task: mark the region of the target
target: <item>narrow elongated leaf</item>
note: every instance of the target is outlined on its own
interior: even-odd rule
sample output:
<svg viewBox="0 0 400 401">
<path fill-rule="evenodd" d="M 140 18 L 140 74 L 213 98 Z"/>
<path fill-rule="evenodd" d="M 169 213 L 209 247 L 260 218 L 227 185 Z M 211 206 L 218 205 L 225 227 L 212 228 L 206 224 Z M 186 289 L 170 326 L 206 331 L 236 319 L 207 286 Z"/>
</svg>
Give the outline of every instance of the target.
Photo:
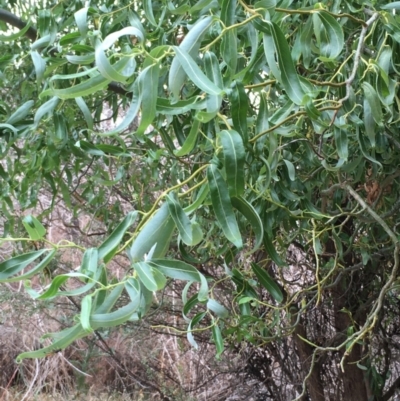
<svg viewBox="0 0 400 401">
<path fill-rule="evenodd" d="M 18 273 L 41 256 L 49 250 L 45 249 L 42 249 L 37 251 L 26 253 L 7 260 L 1 263 L 0 264 L 0 280 L 6 279 Z"/>
<path fill-rule="evenodd" d="M 215 300 L 213 299 L 209 299 L 207 302 L 207 308 L 212 311 L 220 318 L 225 318 L 229 316 L 229 312 L 225 307 Z"/>
<path fill-rule="evenodd" d="M 188 154 L 192 151 L 195 146 L 197 139 L 199 130 L 200 122 L 199 120 L 195 119 L 194 118 L 193 123 L 193 124 L 190 130 L 189 134 L 185 140 L 184 144 L 182 146 L 179 150 L 175 150 L 174 153 L 176 156 L 180 157 L 184 156 Z"/>
<path fill-rule="evenodd" d="M 91 327 L 95 330 L 101 328 L 114 327 L 122 324 L 128 321 L 137 310 L 138 310 L 140 302 L 140 298 L 138 295 L 135 300 L 120 308 L 112 312 L 101 314 L 98 313 L 92 314 L 90 321 Z"/>
<path fill-rule="evenodd" d="M 382 108 L 380 103 L 379 98 L 374 88 L 367 82 L 363 82 L 362 85 L 365 97 L 369 104 L 373 119 L 379 126 L 383 126 L 383 117 Z"/>
<path fill-rule="evenodd" d="M 295 168 L 292 162 L 288 160 L 285 159 L 283 160 L 287 168 L 288 172 L 289 178 L 291 181 L 295 181 Z"/>
<path fill-rule="evenodd" d="M 110 312 L 113 307 L 124 289 L 124 285 L 120 283 L 120 285 L 115 286 L 105 297 L 102 303 L 97 306 L 95 310 L 96 315 L 97 314 L 104 314 Z"/>
<path fill-rule="evenodd" d="M 192 331 L 192 330 L 196 324 L 197 324 L 205 317 L 207 313 L 205 312 L 201 312 L 194 316 L 194 317 L 190 322 L 188 328 L 187 337 L 189 342 L 196 350 L 198 349 L 198 345 L 194 338 Z"/>
<path fill-rule="evenodd" d="M 85 7 L 75 12 L 74 17 L 75 21 L 77 25 L 81 36 L 84 38 L 87 36 L 88 29 L 87 18 L 89 7 Z"/>
<path fill-rule="evenodd" d="M 286 266 L 286 263 L 281 259 L 279 255 L 276 251 L 271 239 L 270 238 L 267 232 L 265 231 L 264 233 L 263 242 L 269 257 L 280 267 Z"/>
<path fill-rule="evenodd" d="M 73 342 L 88 335 L 88 334 L 82 327 L 80 323 L 72 327 L 62 331 L 58 333 L 52 333 L 52 336 L 57 338 L 51 345 L 41 348 L 38 350 L 25 352 L 18 355 L 16 359 L 17 363 L 21 363 L 23 359 L 32 358 L 41 358 L 46 357 L 57 351 L 65 349 L 69 345 Z"/>
<path fill-rule="evenodd" d="M 231 200 L 233 207 L 237 209 L 249 222 L 253 231 L 255 238 L 254 245 L 250 253 L 252 253 L 259 249 L 262 243 L 263 239 L 263 224 L 261 219 L 259 215 L 252 205 L 248 201 L 242 197 L 232 197 Z"/>
<path fill-rule="evenodd" d="M 277 302 L 282 303 L 284 298 L 282 292 L 277 284 L 271 277 L 266 270 L 263 269 L 255 263 L 251 263 L 252 268 L 258 279 L 260 283 L 272 296 Z"/>
<path fill-rule="evenodd" d="M 3 42 L 15 41 L 23 37 L 28 31 L 31 26 L 32 26 L 31 21 L 28 21 L 28 22 L 22 29 L 17 32 L 13 34 L 5 35 L 0 35 L 0 41 Z"/>
<path fill-rule="evenodd" d="M 20 282 L 24 280 L 28 279 L 35 275 L 44 269 L 51 261 L 55 256 L 57 252 L 55 249 L 49 252 L 37 265 L 23 274 L 16 276 L 13 277 L 13 273 L 12 272 L 6 273 L 8 276 L 8 278 L 2 278 L 2 273 L 0 269 L 0 282 Z"/>
<path fill-rule="evenodd" d="M 33 216 L 31 215 L 27 215 L 29 216 L 25 216 L 22 222 L 29 235 L 32 240 L 37 240 L 41 239 L 45 236 L 46 232 L 46 230 L 42 224 Z"/>
<path fill-rule="evenodd" d="M 34 100 L 30 100 L 26 102 L 21 106 L 7 119 L 5 123 L 8 124 L 13 125 L 18 122 L 24 119 L 30 112 L 30 111 L 34 104 Z"/>
<path fill-rule="evenodd" d="M 320 49 L 322 57 L 323 56 L 331 59 L 335 59 L 341 52 L 343 48 L 344 44 L 344 36 L 342 28 L 335 18 L 329 13 L 326 11 L 322 10 L 317 13 L 313 14 L 313 18 L 319 18 L 323 25 L 326 32 L 327 33 L 321 34 L 321 39 L 320 41 L 321 45 Z"/>
<path fill-rule="evenodd" d="M 269 127 L 269 120 L 268 122 L 269 115 L 267 101 L 267 96 L 265 92 L 260 92 L 260 101 L 258 114 L 256 124 L 256 135 L 266 131 Z M 267 135 L 264 135 L 257 139 L 256 145 L 256 149 L 259 154 L 262 153 L 263 148 L 265 143 L 267 139 Z"/>
<path fill-rule="evenodd" d="M 294 66 L 291 56 L 290 50 L 286 39 L 279 26 L 272 22 L 266 22 L 269 25 L 270 33 L 264 33 L 264 44 L 265 54 L 272 72 L 273 72 L 278 81 L 281 81 L 290 99 L 296 104 L 301 105 L 304 94 L 305 94 Z M 271 38 L 273 41 L 275 50 L 280 72 L 277 74 L 275 61 L 273 57 L 273 48 L 271 48 Z"/>
<path fill-rule="evenodd" d="M 348 133 L 344 130 L 341 129 L 337 127 L 334 127 L 334 136 L 337 150 L 338 154 L 341 159 L 347 160 L 349 155 L 348 144 Z"/>
<path fill-rule="evenodd" d="M 49 93 L 61 99 L 69 99 L 73 98 L 86 96 L 94 93 L 100 90 L 105 88 L 112 80 L 108 79 L 99 74 L 81 83 L 66 89 L 58 89 L 52 86 Z M 44 97 L 44 92 L 40 95 Z"/>
<path fill-rule="evenodd" d="M 233 210 L 228 193 L 228 188 L 216 165 L 210 165 L 207 170 L 207 175 L 210 191 L 212 203 L 216 217 L 227 239 L 233 243 L 239 250 L 243 245 L 242 240 L 237 222 Z"/>
<path fill-rule="evenodd" d="M 32 51 L 31 54 L 32 60 L 35 68 L 35 72 L 37 81 L 37 84 L 39 87 L 43 79 L 44 73 L 46 67 L 46 63 L 45 61 L 40 55 L 37 51 Z"/>
<path fill-rule="evenodd" d="M 110 131 L 104 133 L 100 133 L 97 135 L 104 136 L 112 136 L 128 129 L 131 124 L 135 119 L 139 112 L 142 99 L 139 92 L 137 81 L 136 80 L 133 88 L 132 99 L 129 108 L 126 113 L 124 118 L 120 124 L 115 128 Z"/>
<path fill-rule="evenodd" d="M 84 116 L 86 122 L 89 129 L 92 130 L 93 128 L 93 118 L 89 109 L 86 103 L 83 99 L 82 97 L 76 97 L 75 100 L 78 106 L 82 112 Z"/>
<path fill-rule="evenodd" d="M 400 1 L 396 1 L 398 2 L 393 2 L 388 4 L 382 5 L 380 7 L 381 9 L 386 10 L 400 10 Z"/>
<path fill-rule="evenodd" d="M 196 86 L 205 92 L 212 95 L 221 95 L 223 91 L 210 80 L 201 70 L 190 55 L 186 51 L 179 47 L 173 46 L 176 56 L 182 67 L 185 72 Z"/>
<path fill-rule="evenodd" d="M 92 297 L 91 295 L 87 295 L 82 299 L 81 306 L 80 320 L 83 330 L 84 330 L 89 333 L 93 332 L 93 330 L 90 324 L 90 318 L 92 307 Z"/>
<path fill-rule="evenodd" d="M 197 196 L 195 201 L 191 204 L 188 206 L 184 208 L 184 211 L 189 214 L 198 209 L 203 203 L 207 196 L 209 192 L 209 186 L 207 185 L 203 185 L 200 189 Z"/>
<path fill-rule="evenodd" d="M 160 259 L 153 259 L 147 263 L 149 263 L 149 265 L 157 269 L 161 272 L 166 276 L 176 279 L 200 282 L 200 287 L 198 295 L 198 298 L 200 302 L 204 301 L 208 299 L 208 286 L 207 281 L 203 275 L 196 269 L 192 266 L 184 262 L 176 260 Z"/>
<path fill-rule="evenodd" d="M 99 253 L 97 249 L 95 248 L 90 248 L 85 251 L 85 252 L 83 256 L 81 265 L 80 270 L 81 273 L 90 277 L 94 277 L 98 267 L 99 257 Z"/>
<path fill-rule="evenodd" d="M 188 281 L 193 281 L 200 282 L 200 274 L 197 269 L 190 265 L 184 262 L 178 260 L 164 259 L 153 259 L 147 263 L 150 265 L 159 270 L 164 274 L 169 277 L 176 279 Z"/>
<path fill-rule="evenodd" d="M 146 223 L 137 236 L 128 252 L 130 259 L 134 262 L 140 261 L 144 258 L 145 254 L 149 252 L 156 243 L 156 246 L 152 256 L 155 258 L 159 258 L 165 255 L 168 248 L 173 231 L 175 227 L 175 223 L 170 214 L 167 203 L 164 203 L 151 219 Z"/>
<path fill-rule="evenodd" d="M 52 113 L 55 108 L 59 102 L 60 100 L 58 97 L 54 96 L 39 107 L 39 108 L 36 112 L 34 118 L 34 125 L 38 125 L 41 119 L 47 114 Z"/>
<path fill-rule="evenodd" d="M 244 173 L 245 151 L 241 135 L 233 130 L 224 130 L 219 133 L 219 135 L 223 149 L 225 170 L 226 170 L 227 182 L 230 196 L 239 196 L 243 194 L 244 190 L 245 180 Z"/>
<path fill-rule="evenodd" d="M 130 211 L 124 219 L 116 228 L 108 238 L 100 245 L 98 249 L 99 253 L 99 258 L 104 260 L 107 263 L 112 258 L 121 242 L 123 237 L 128 229 L 132 226 L 136 219 L 138 214 L 137 211 Z"/>
<path fill-rule="evenodd" d="M 234 24 L 236 20 L 236 12 L 237 0 L 222 0 L 221 13 L 221 17 L 220 17 L 225 26 L 229 26 Z"/>
<path fill-rule="evenodd" d="M 214 342 L 216 346 L 216 351 L 217 351 L 216 355 L 216 359 L 219 359 L 220 355 L 223 353 L 224 349 L 224 342 L 222 336 L 221 331 L 217 323 L 213 323 L 215 324 L 212 327 L 212 335 Z"/>
<path fill-rule="evenodd" d="M 243 84 L 239 81 L 235 81 L 229 94 L 229 99 L 231 103 L 232 120 L 233 120 L 234 127 L 241 136 L 244 144 L 246 146 L 248 142 L 248 127 L 247 122 L 248 100 Z"/>
<path fill-rule="evenodd" d="M 155 279 L 151 270 L 151 266 L 146 262 L 136 262 L 138 263 L 134 263 L 132 267 L 133 267 L 138 274 L 139 278 L 149 291 L 157 291 L 158 287 L 157 283 Z"/>
<path fill-rule="evenodd" d="M 235 74 L 236 72 L 238 60 L 237 49 L 237 34 L 236 29 L 231 29 L 222 37 L 221 47 L 223 59 L 227 66 L 229 70 L 231 76 Z"/>
<path fill-rule="evenodd" d="M 169 209 L 169 211 L 173 219 L 181 237 L 183 242 L 188 245 L 193 245 L 193 239 L 191 223 L 188 217 L 182 208 L 175 194 L 172 193 L 167 196 L 167 202 Z"/>
<path fill-rule="evenodd" d="M 224 86 L 219 64 L 218 60 L 215 54 L 211 52 L 206 52 L 203 59 L 206 76 L 219 87 L 221 88 Z M 207 112 L 214 116 L 218 113 L 221 107 L 222 101 L 222 95 L 209 95 L 208 93 L 206 100 Z"/>
<path fill-rule="evenodd" d="M 158 89 L 159 68 L 159 64 L 157 63 L 151 65 L 141 72 L 140 76 L 138 78 L 139 92 L 139 96 L 141 99 L 142 104 L 140 124 L 137 130 L 137 135 L 142 135 L 155 118 L 156 112 Z"/>
<path fill-rule="evenodd" d="M 154 17 L 153 10 L 153 4 L 152 0 L 144 0 L 142 4 L 143 4 L 143 8 L 147 19 L 153 26 L 157 27 L 158 25 Z"/>
<path fill-rule="evenodd" d="M 192 27 L 181 43 L 179 47 L 193 58 L 195 58 L 198 54 L 202 39 L 209 28 L 213 21 L 213 17 L 208 16 L 197 21 Z M 175 100 L 178 100 L 180 91 L 185 79 L 186 75 L 179 59 L 176 56 L 171 63 L 168 80 L 168 86 Z"/>
</svg>

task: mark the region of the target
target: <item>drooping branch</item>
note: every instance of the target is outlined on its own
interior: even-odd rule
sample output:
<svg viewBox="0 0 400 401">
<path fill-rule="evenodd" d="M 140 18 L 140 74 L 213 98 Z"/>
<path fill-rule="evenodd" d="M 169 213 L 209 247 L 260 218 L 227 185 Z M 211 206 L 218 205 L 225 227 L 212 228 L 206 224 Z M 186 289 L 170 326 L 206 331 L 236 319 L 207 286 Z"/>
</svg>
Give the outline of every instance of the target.
<svg viewBox="0 0 400 401">
<path fill-rule="evenodd" d="M 0 9 L 0 20 L 9 24 L 21 30 L 27 26 L 27 23 L 21 20 L 18 16 L 4 9 Z M 108 89 L 112 91 L 117 94 L 130 97 L 132 94 L 115 82 L 111 82 L 108 86 Z M 30 26 L 25 33 L 25 36 L 33 42 L 37 40 L 38 36 L 38 32 L 34 27 Z"/>
<path fill-rule="evenodd" d="M 0 21 L 6 22 L 7 23 L 21 30 L 25 28 L 27 24 L 27 23 L 23 21 L 18 17 L 12 13 L 3 9 L 0 9 Z M 37 31 L 34 27 L 29 27 L 25 34 L 31 41 L 36 41 L 37 37 Z"/>
</svg>

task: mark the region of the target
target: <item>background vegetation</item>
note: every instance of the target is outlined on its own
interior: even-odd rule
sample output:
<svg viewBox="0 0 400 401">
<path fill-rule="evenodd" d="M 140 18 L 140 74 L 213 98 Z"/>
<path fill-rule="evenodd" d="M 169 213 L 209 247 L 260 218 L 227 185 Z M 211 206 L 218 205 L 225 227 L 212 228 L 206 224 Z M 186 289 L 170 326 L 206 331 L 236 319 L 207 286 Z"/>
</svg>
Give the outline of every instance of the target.
<svg viewBox="0 0 400 401">
<path fill-rule="evenodd" d="M 75 372 L 63 375 L 90 387 L 90 379 L 82 374 L 103 365 L 93 362 L 94 349 L 117 364 L 111 368 L 121 392 L 142 391 L 143 396 L 193 399 L 328 400 L 394 400 L 399 386 L 399 306 L 400 147 L 398 82 L 400 27 L 400 2 L 335 0 L 330 2 L 275 0 L 125 1 L 3 2 L 0 12 L 1 44 L 0 66 L 2 86 L 0 136 L 1 216 L 4 228 L 0 244 L 4 261 L 0 263 L 3 315 L 15 319 L 20 302 L 28 302 L 18 327 L 38 324 L 37 337 L 48 331 L 41 343 L 17 341 L 18 361 L 31 368 L 28 383 L 37 383 L 38 363 L 62 360 Z M 16 324 L 6 324 L 2 330 L 9 342 Z M 202 392 L 225 384 L 224 394 Z M 210 381 L 219 371 L 224 381 Z M 141 360 L 140 375 L 132 368 Z M 147 343 L 152 353 L 141 353 Z M 13 373 L 2 387 L 10 386 Z M 156 347 L 170 340 L 171 346 Z"/>
</svg>

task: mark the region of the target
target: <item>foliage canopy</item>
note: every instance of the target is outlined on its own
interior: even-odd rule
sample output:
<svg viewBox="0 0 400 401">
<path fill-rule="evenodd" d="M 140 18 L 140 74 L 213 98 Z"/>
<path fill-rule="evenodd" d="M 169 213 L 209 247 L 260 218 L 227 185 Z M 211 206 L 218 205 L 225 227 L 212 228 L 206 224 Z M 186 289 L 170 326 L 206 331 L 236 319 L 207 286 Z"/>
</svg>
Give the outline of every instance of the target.
<svg viewBox="0 0 400 401">
<path fill-rule="evenodd" d="M 52 345 L 20 355 L 18 359 L 42 357 L 98 330 L 146 318 L 155 292 L 163 290 L 169 279 L 187 281 L 181 298 L 189 342 L 196 348 L 196 331 L 209 330 L 219 356 L 228 344 L 237 350 L 241 343 L 264 352 L 271 366 L 262 369 L 272 392 L 282 380 L 293 384 L 274 399 L 326 399 L 387 400 L 394 394 L 398 381 L 393 335 L 399 334 L 399 313 L 398 287 L 400 207 L 400 118 L 397 91 L 400 60 L 400 2 L 338 0 L 330 2 L 279 0 L 204 0 L 115 2 L 107 1 L 30 2 L 13 0 L 0 10 L 2 99 L 0 103 L 1 214 L 5 222 L 2 242 L 21 243 L 21 252 L 0 264 L 0 282 L 23 281 L 33 298 L 77 297 L 82 309 L 71 328 L 50 335 Z M 87 248 L 67 241 L 49 242 L 43 222 L 61 199 L 73 215 L 87 214 L 108 228 L 97 247 Z M 61 250 L 68 247 L 83 251 L 79 269 L 52 275 L 49 286 L 41 288 L 29 281 L 46 269 Z M 44 189 L 52 195 L 47 211 L 16 222 L 15 209 L 35 209 Z M 120 257 L 128 267 L 125 276 L 117 281 L 107 266 Z M 100 125 L 107 109 L 116 123 L 103 130 Z M 279 366 L 280 380 L 271 378 L 272 366 Z M 121 294 L 129 295 L 129 303 L 119 304 Z M 66 287 L 69 281 L 80 280 L 80 286 Z"/>
</svg>

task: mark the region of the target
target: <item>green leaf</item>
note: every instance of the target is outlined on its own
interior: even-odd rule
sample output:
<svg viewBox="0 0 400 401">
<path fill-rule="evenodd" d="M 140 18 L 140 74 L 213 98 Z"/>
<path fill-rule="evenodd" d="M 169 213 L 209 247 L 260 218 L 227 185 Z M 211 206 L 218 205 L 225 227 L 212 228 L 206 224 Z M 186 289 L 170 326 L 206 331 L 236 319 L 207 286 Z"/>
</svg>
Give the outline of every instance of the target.
<svg viewBox="0 0 400 401">
<path fill-rule="evenodd" d="M 38 350 L 25 352 L 18 355 L 16 359 L 17 363 L 21 363 L 23 359 L 32 358 L 41 358 L 46 357 L 57 351 L 64 349 L 69 345 L 78 339 L 87 336 L 88 333 L 83 329 L 80 323 L 72 327 L 64 330 L 58 333 L 54 333 L 51 335 L 57 339 L 50 345 L 42 348 Z"/>
<path fill-rule="evenodd" d="M 213 21 L 213 17 L 209 16 L 198 20 L 193 26 L 183 40 L 179 47 L 183 51 L 193 58 L 197 57 L 203 37 L 208 30 Z M 175 100 L 178 100 L 180 91 L 186 76 L 185 72 L 178 57 L 175 57 L 172 62 L 169 72 L 168 85 L 169 89 Z"/>
<path fill-rule="evenodd" d="M 229 316 L 229 312 L 225 307 L 215 300 L 210 298 L 207 302 L 207 308 L 213 312 L 220 318 L 225 318 Z"/>
<path fill-rule="evenodd" d="M 0 35 L 0 41 L 3 42 L 8 42 L 15 41 L 21 38 L 28 32 L 29 28 L 31 28 L 32 24 L 31 21 L 27 21 L 29 22 L 21 29 L 17 32 L 13 34 L 5 35 Z"/>
<path fill-rule="evenodd" d="M 326 11 L 322 10 L 313 14 L 314 25 L 320 21 L 323 25 L 325 32 L 320 32 L 320 51 L 322 56 L 330 59 L 334 59 L 338 57 L 342 50 L 344 45 L 344 36 L 343 31 L 341 26 L 331 14 Z"/>
<path fill-rule="evenodd" d="M 63 89 L 56 89 L 53 84 L 54 81 L 51 81 L 51 88 L 48 93 L 56 96 L 61 99 L 70 99 L 90 95 L 96 92 L 105 88 L 111 81 L 110 79 L 106 79 L 103 75 L 97 74 L 95 76 L 69 88 Z M 45 96 L 47 91 L 42 93 L 40 97 Z"/>
<path fill-rule="evenodd" d="M 245 181 L 244 165 L 245 159 L 245 151 L 241 135 L 233 130 L 224 130 L 219 133 L 219 135 L 223 149 L 225 170 L 226 170 L 227 182 L 230 196 L 238 196 L 242 195 L 244 191 Z"/>
<path fill-rule="evenodd" d="M 46 230 L 42 224 L 33 216 L 31 215 L 27 215 L 29 216 L 25 216 L 22 222 L 31 239 L 33 240 L 37 240 L 41 239 L 45 236 L 46 232 Z"/>
<path fill-rule="evenodd" d="M 231 77 L 233 75 L 237 72 L 236 71 L 238 62 L 237 45 L 237 34 L 236 29 L 232 29 L 226 32 L 222 39 L 221 46 L 222 55 L 223 59 L 227 66 Z"/>
<path fill-rule="evenodd" d="M 188 281 L 193 281 L 200 282 L 201 284 L 199 292 L 198 297 L 201 302 L 208 299 L 208 285 L 206 280 L 204 276 L 196 269 L 192 266 L 184 262 L 176 260 L 162 259 L 153 259 L 147 263 L 151 266 L 158 270 L 168 277 L 181 280 Z"/>
<path fill-rule="evenodd" d="M 201 70 L 190 55 L 186 51 L 179 47 L 174 46 L 173 48 L 175 51 L 177 60 L 179 61 L 184 71 L 189 77 L 196 86 L 205 92 L 212 95 L 221 95 L 223 91 L 206 76 Z"/>
<path fill-rule="evenodd" d="M 137 211 L 130 211 L 124 219 L 115 229 L 109 237 L 99 246 L 98 250 L 99 254 L 99 258 L 104 260 L 106 263 L 112 259 L 126 232 L 132 225 L 135 221 L 137 217 L 138 213 Z"/>
<path fill-rule="evenodd" d="M 90 323 L 90 318 L 92 307 L 92 297 L 91 295 L 87 295 L 82 299 L 81 304 L 80 323 L 81 323 L 83 330 L 84 330 L 88 333 L 92 333 L 94 331 L 93 330 Z"/>
<path fill-rule="evenodd" d="M 279 286 L 277 284 L 271 277 L 266 270 L 263 269 L 255 263 L 251 263 L 252 268 L 258 279 L 260 283 L 271 295 L 278 303 L 282 303 L 284 299 L 284 298 Z"/>
<path fill-rule="evenodd" d="M 78 106 L 82 112 L 83 114 L 88 127 L 91 130 L 93 130 L 93 119 L 90 111 L 86 103 L 83 99 L 82 97 L 76 97 L 75 100 Z"/>
<path fill-rule="evenodd" d="M 146 18 L 153 26 L 157 27 L 158 25 L 155 19 L 153 12 L 153 1 L 151 0 L 144 0 L 142 3 L 144 11 Z"/>
<path fill-rule="evenodd" d="M 173 231 L 175 227 L 175 223 L 170 214 L 167 203 L 164 203 L 161 207 L 145 225 L 140 231 L 128 252 L 128 254 L 132 262 L 136 262 L 144 259 L 146 253 L 147 253 L 156 245 L 155 249 L 153 253 L 153 258 L 159 258 L 165 255 L 169 245 Z"/>
<path fill-rule="evenodd" d="M 131 104 L 122 121 L 117 127 L 111 130 L 104 133 L 100 133 L 99 135 L 105 137 L 112 136 L 128 129 L 138 114 L 142 100 L 142 99 L 139 93 L 138 85 L 134 85 L 132 96 Z M 138 82 L 136 80 L 135 84 Z"/>
<path fill-rule="evenodd" d="M 231 103 L 231 107 L 232 119 L 234 126 L 237 132 L 241 135 L 243 142 L 244 146 L 246 146 L 248 142 L 248 128 L 247 121 L 248 99 L 243 85 L 240 81 L 235 81 L 232 86 L 231 91 L 229 94 L 229 99 Z"/>
<path fill-rule="evenodd" d="M 21 271 L 45 253 L 50 251 L 46 249 L 42 249 L 37 251 L 26 253 L 7 260 L 1 263 L 0 264 L 0 281 L 5 280 Z"/>
<path fill-rule="evenodd" d="M 76 23 L 78 27 L 80 34 L 82 38 L 86 38 L 88 30 L 87 17 L 89 7 L 85 7 L 75 12 L 74 17 Z"/>
<path fill-rule="evenodd" d="M 216 359 L 219 359 L 220 355 L 223 353 L 224 349 L 224 343 L 220 329 L 217 323 L 215 321 L 214 324 L 212 327 L 212 334 L 213 340 L 216 346 L 217 353 L 216 355 Z"/>
<path fill-rule="evenodd" d="M 266 57 L 268 61 L 268 64 L 276 79 L 281 82 L 289 98 L 297 105 L 301 105 L 303 97 L 305 94 L 294 66 L 288 44 L 284 35 L 279 26 L 272 22 L 266 22 L 265 28 L 270 30 L 270 33 L 264 33 L 264 48 Z M 275 50 L 275 54 L 277 58 L 279 69 L 277 71 L 273 48 Z"/>
<path fill-rule="evenodd" d="M 37 85 L 40 86 L 43 79 L 44 74 L 46 66 L 46 62 L 45 61 L 40 55 L 37 51 L 33 51 L 32 50 L 31 55 L 35 69 L 36 78 L 37 80 Z"/>
<path fill-rule="evenodd" d="M 237 0 L 222 0 L 221 11 L 221 15 L 220 17 L 225 26 L 229 26 L 234 24 L 236 21 L 236 14 Z"/>
<path fill-rule="evenodd" d="M 212 203 L 216 217 L 227 239 L 233 243 L 237 248 L 242 249 L 243 244 L 238 225 L 232 207 L 228 193 L 228 188 L 221 174 L 218 170 L 217 166 L 213 165 L 210 165 L 207 170 L 207 175 L 210 191 Z"/>
<path fill-rule="evenodd" d="M 388 4 L 382 5 L 380 7 L 381 9 L 386 10 L 400 10 L 400 1 L 396 1 L 398 2 L 393 2 Z"/>
<path fill-rule="evenodd" d="M 337 150 L 338 154 L 341 159 L 347 160 L 349 155 L 348 144 L 348 134 L 349 133 L 344 130 L 337 127 L 334 127 L 334 136 Z"/>
<path fill-rule="evenodd" d="M 160 68 L 158 63 L 151 65 L 141 72 L 138 78 L 139 91 L 139 95 L 142 104 L 140 124 L 136 132 L 137 135 L 142 135 L 148 127 L 153 121 L 156 115 L 157 100 L 158 90 L 158 81 Z"/>
<path fill-rule="evenodd" d="M 18 268 L 17 269 L 17 265 L 15 266 L 16 270 L 12 269 L 6 272 L 6 275 L 2 276 L 1 264 L 0 267 L 0 282 L 20 282 L 24 280 L 28 279 L 35 275 L 44 269 L 51 261 L 55 256 L 58 250 L 54 249 L 55 250 L 45 250 L 49 252 L 35 267 L 34 267 L 23 274 L 13 277 L 13 271 L 18 272 L 22 270 Z M 3 277 L 9 277 L 7 278 L 1 278 Z"/>
<path fill-rule="evenodd" d="M 53 111 L 60 101 L 58 97 L 54 96 L 39 107 L 35 114 L 34 119 L 34 124 L 35 126 L 39 124 L 40 120 L 47 114 L 52 113 Z"/>
<path fill-rule="evenodd" d="M 259 215 L 255 209 L 247 200 L 242 197 L 232 197 L 231 200 L 233 207 L 237 209 L 250 223 L 255 236 L 255 240 L 254 245 L 251 251 L 253 253 L 260 248 L 263 240 L 263 226 L 262 221 Z"/>
<path fill-rule="evenodd" d="M 195 340 L 193 335 L 192 330 L 196 324 L 197 324 L 205 317 L 207 313 L 205 312 L 201 312 L 194 316 L 194 317 L 190 322 L 188 327 L 187 338 L 189 342 L 193 347 L 193 348 L 197 350 L 198 349 L 198 345 Z"/>
<path fill-rule="evenodd" d="M 157 283 L 152 273 L 150 264 L 146 262 L 135 262 L 132 267 L 134 268 L 143 284 L 144 284 L 149 291 L 157 291 L 158 287 Z"/>
<path fill-rule="evenodd" d="M 174 150 L 174 154 L 178 157 L 186 156 L 188 154 L 194 149 L 197 139 L 199 130 L 200 122 L 199 120 L 195 119 L 194 118 L 189 134 L 185 140 L 184 144 L 182 146 L 179 150 Z"/>
<path fill-rule="evenodd" d="M 369 103 L 371 113 L 374 120 L 378 125 L 382 127 L 383 125 L 383 116 L 381 104 L 379 100 L 379 98 L 374 88 L 367 82 L 363 82 L 361 86 L 363 90 L 366 101 Z"/>
<path fill-rule="evenodd" d="M 218 60 L 215 54 L 211 52 L 206 52 L 203 59 L 205 72 L 207 77 L 219 87 L 221 88 L 224 86 L 221 72 Z M 212 95 L 208 94 L 206 98 L 206 104 L 207 112 L 210 113 L 211 118 L 215 117 L 219 111 L 221 107 L 222 101 L 222 95 Z"/>
<path fill-rule="evenodd" d="M 292 162 L 288 161 L 290 160 L 283 159 L 284 162 L 287 168 L 288 172 L 289 178 L 291 181 L 295 181 L 295 168 Z"/>
<path fill-rule="evenodd" d="M 191 223 L 188 217 L 182 208 L 175 194 L 171 193 L 171 194 L 167 195 L 167 202 L 170 213 L 174 221 L 183 242 L 188 245 L 193 245 L 193 239 Z"/>
<path fill-rule="evenodd" d="M 30 100 L 26 102 L 21 106 L 7 119 L 5 123 L 8 124 L 13 125 L 18 122 L 19 122 L 25 118 L 30 112 L 30 111 L 34 104 L 34 100 Z"/>
<path fill-rule="evenodd" d="M 82 261 L 80 268 L 80 273 L 92 278 L 94 277 L 96 272 L 97 272 L 99 259 L 99 253 L 97 249 L 95 248 L 90 248 L 85 251 L 85 252 L 83 256 Z"/>
<path fill-rule="evenodd" d="M 153 269 L 152 272 L 154 279 L 157 285 L 157 290 L 161 290 L 164 289 L 167 283 L 167 279 L 166 278 L 159 270 L 155 269 Z"/>
<path fill-rule="evenodd" d="M 126 27 L 118 31 L 112 33 L 106 37 L 102 43 L 96 42 L 95 55 L 96 64 L 100 73 L 107 79 L 111 81 L 124 82 L 128 80 L 132 75 L 134 70 L 129 69 L 129 72 L 126 74 L 121 74 L 118 69 L 111 65 L 105 53 L 118 39 L 122 36 L 128 35 L 137 37 L 141 43 L 144 39 L 142 32 L 138 29 L 134 27 L 130 26 L 131 27 Z M 123 63 L 127 63 L 132 60 L 134 60 L 129 57 L 123 57 L 116 65 Z"/>
<path fill-rule="evenodd" d="M 188 206 L 184 208 L 184 211 L 189 214 L 198 209 L 203 203 L 207 197 L 207 196 L 209 192 L 209 186 L 207 185 L 203 185 L 200 189 L 194 202 Z"/>
<path fill-rule="evenodd" d="M 286 266 L 286 263 L 284 262 L 276 251 L 271 239 L 268 233 L 265 230 L 264 235 L 263 242 L 266 249 L 268 255 L 277 266 L 282 267 Z"/>
</svg>

